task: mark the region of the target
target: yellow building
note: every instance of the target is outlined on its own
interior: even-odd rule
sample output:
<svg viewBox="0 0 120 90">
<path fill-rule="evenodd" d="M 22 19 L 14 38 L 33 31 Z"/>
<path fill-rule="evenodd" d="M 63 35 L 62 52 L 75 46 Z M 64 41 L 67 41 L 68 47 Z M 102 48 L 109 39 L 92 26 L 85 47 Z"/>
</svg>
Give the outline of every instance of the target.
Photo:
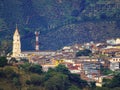
<svg viewBox="0 0 120 90">
<path fill-rule="evenodd" d="M 52 62 L 55 66 L 57 66 L 65 61 L 63 60 L 57 60 L 53 59 Z"/>
<path fill-rule="evenodd" d="M 16 28 L 13 38 L 13 46 L 12 53 L 12 57 L 17 58 L 20 56 L 21 52 L 21 48 L 20 35 L 18 31 L 17 25 Z"/>
</svg>

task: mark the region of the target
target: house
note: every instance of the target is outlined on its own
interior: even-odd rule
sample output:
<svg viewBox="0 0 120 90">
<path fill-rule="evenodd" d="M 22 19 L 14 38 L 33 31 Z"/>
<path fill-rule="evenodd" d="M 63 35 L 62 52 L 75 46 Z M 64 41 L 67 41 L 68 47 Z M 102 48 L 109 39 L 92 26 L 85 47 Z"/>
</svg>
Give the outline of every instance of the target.
<svg viewBox="0 0 120 90">
<path fill-rule="evenodd" d="M 101 53 L 105 55 L 110 56 L 115 55 L 115 53 L 120 52 L 120 49 L 113 47 L 106 47 L 108 48 L 101 49 Z"/>
<path fill-rule="evenodd" d="M 41 65 L 48 64 L 52 64 L 52 62 L 51 58 L 47 58 L 46 56 L 42 56 L 34 55 L 35 56 L 31 56 L 29 59 L 29 63 L 40 64 Z"/>
<path fill-rule="evenodd" d="M 80 73 L 81 69 L 80 65 L 81 67 L 81 64 L 76 64 L 72 62 L 65 62 L 61 63 L 63 64 L 68 68 L 71 73 L 81 74 Z"/>
<path fill-rule="evenodd" d="M 78 57 L 77 60 L 77 61 L 90 62 L 98 62 L 100 60 L 98 58 L 94 57 L 84 56 L 80 56 L 82 57 Z"/>
<path fill-rule="evenodd" d="M 85 80 L 90 81 L 97 81 L 100 75 L 100 64 L 99 63 L 87 62 L 83 62 L 82 68 L 81 72 L 83 76 L 84 75 Z"/>
<path fill-rule="evenodd" d="M 120 57 L 113 57 L 109 59 L 110 63 L 110 70 L 114 71 L 120 69 Z"/>
</svg>

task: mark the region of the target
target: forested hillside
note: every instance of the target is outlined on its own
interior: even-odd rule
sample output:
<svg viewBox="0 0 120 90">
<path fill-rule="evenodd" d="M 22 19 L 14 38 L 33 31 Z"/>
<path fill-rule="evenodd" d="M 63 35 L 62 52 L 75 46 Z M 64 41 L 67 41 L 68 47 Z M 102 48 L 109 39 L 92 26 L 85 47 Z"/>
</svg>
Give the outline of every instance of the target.
<svg viewBox="0 0 120 90">
<path fill-rule="evenodd" d="M 112 38 L 120 37 L 119 31 L 120 27 L 120 1 L 118 0 L 0 0 L 0 45 L 2 45 L 2 48 L 0 48 L 1 50 L 6 49 L 6 51 L 10 51 L 12 43 L 11 44 L 12 38 L 12 36 L 15 30 L 16 24 L 17 22 L 19 30 L 19 31 L 21 35 L 22 46 L 22 50 L 34 50 L 35 44 L 35 37 L 34 32 L 37 31 L 35 30 L 40 31 L 40 35 L 39 39 L 40 49 L 45 50 L 55 50 L 60 48 L 66 45 L 71 45 L 75 43 L 82 43 L 92 41 L 98 42 L 99 41 L 103 41 L 107 39 Z"/>
</svg>

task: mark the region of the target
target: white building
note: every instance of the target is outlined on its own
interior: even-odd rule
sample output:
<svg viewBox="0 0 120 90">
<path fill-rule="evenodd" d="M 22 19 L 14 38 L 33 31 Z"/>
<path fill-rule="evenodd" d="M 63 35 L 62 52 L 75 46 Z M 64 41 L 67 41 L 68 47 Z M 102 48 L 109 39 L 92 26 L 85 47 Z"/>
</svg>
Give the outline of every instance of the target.
<svg viewBox="0 0 120 90">
<path fill-rule="evenodd" d="M 114 39 L 110 39 L 106 41 L 107 43 L 112 45 L 116 44 L 116 40 Z"/>
<path fill-rule="evenodd" d="M 120 44 L 120 38 L 116 38 L 118 39 L 110 39 L 106 41 L 108 44 L 115 45 Z"/>
<path fill-rule="evenodd" d="M 17 58 L 20 56 L 21 52 L 21 48 L 20 35 L 18 31 L 17 25 L 16 28 L 13 38 L 13 46 L 12 53 L 12 57 Z"/>
<path fill-rule="evenodd" d="M 120 57 L 113 57 L 109 60 L 110 62 L 110 70 L 114 71 L 120 69 Z"/>
<path fill-rule="evenodd" d="M 116 44 L 120 44 L 120 38 L 117 38 L 116 40 Z"/>
<path fill-rule="evenodd" d="M 114 62 L 113 64 L 111 61 L 110 66 L 110 70 L 114 71 L 120 69 L 119 64 L 118 62 Z"/>
</svg>

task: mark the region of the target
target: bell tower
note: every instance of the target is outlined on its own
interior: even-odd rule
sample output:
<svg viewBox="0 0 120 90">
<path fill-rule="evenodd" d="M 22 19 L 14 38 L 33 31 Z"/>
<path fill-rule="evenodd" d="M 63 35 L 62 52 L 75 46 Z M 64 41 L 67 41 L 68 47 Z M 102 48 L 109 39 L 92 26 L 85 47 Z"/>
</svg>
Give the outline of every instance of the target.
<svg viewBox="0 0 120 90">
<path fill-rule="evenodd" d="M 21 48 L 20 35 L 18 31 L 18 28 L 16 24 L 16 28 L 13 38 L 13 44 L 12 57 L 17 58 L 18 58 L 21 53 Z"/>
</svg>

